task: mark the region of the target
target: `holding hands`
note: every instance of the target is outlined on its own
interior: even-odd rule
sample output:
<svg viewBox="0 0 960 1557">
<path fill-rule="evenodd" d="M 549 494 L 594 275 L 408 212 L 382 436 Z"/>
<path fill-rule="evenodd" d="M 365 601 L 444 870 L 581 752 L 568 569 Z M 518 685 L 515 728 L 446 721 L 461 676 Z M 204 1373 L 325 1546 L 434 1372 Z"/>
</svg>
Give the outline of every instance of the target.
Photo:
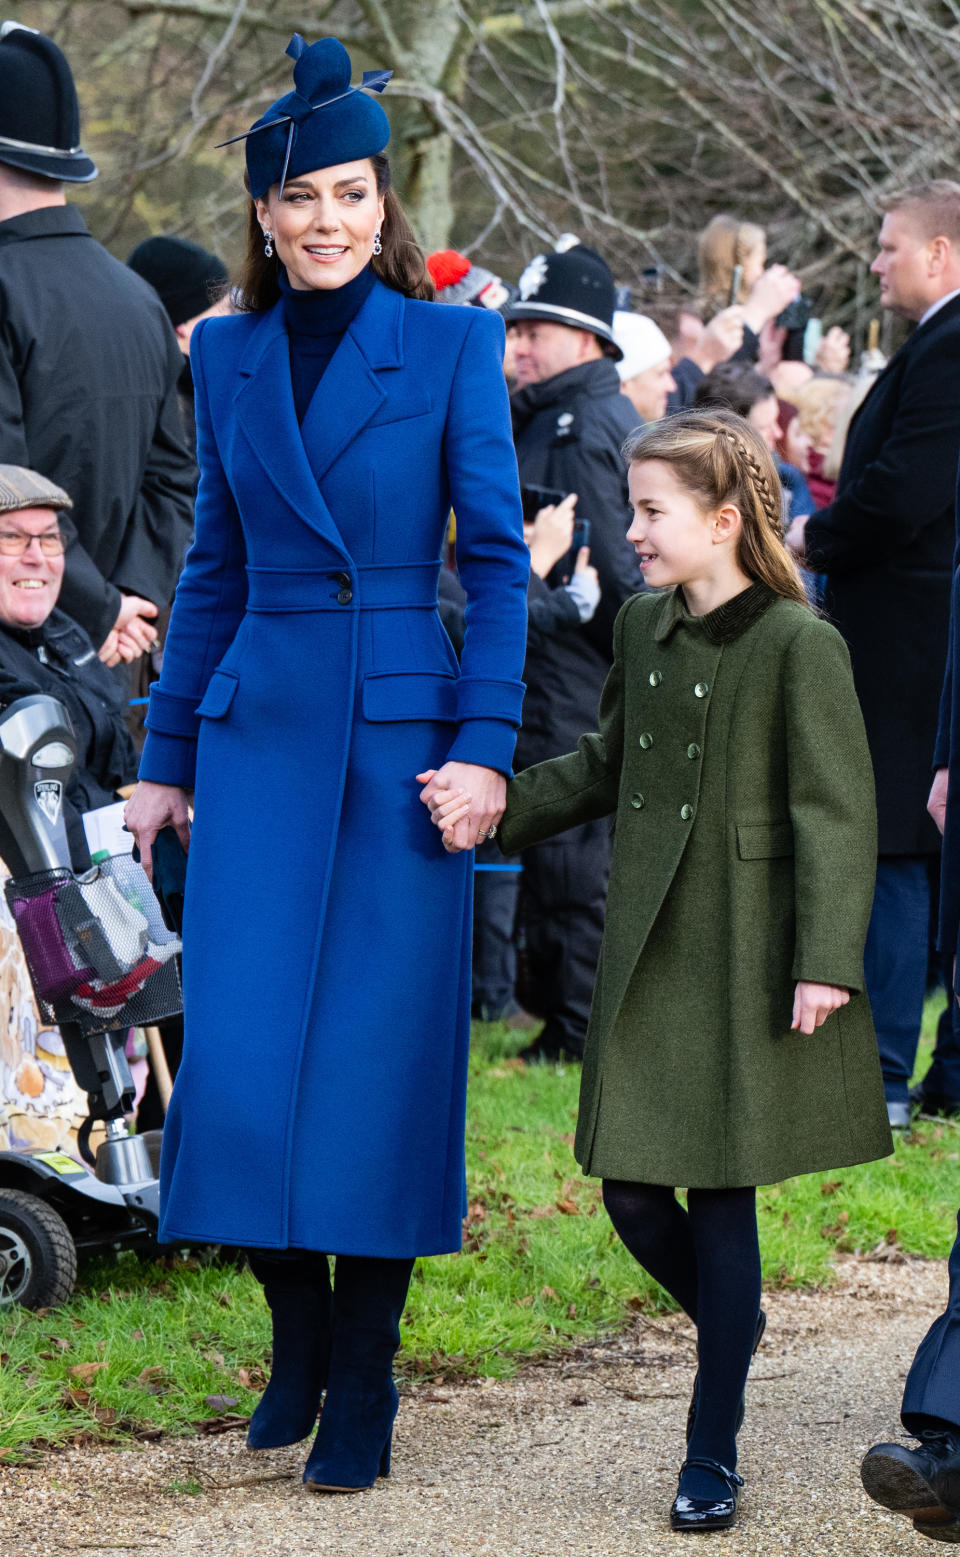
<svg viewBox="0 0 960 1557">
<path fill-rule="evenodd" d="M 440 770 L 426 770 L 417 776 L 417 782 L 424 785 L 419 798 L 429 809 L 433 823 L 441 830 L 444 849 L 451 854 L 475 848 L 487 838 L 494 836 L 506 804 L 506 778 L 496 770 L 477 765 L 453 761 L 445 763 Z"/>
</svg>

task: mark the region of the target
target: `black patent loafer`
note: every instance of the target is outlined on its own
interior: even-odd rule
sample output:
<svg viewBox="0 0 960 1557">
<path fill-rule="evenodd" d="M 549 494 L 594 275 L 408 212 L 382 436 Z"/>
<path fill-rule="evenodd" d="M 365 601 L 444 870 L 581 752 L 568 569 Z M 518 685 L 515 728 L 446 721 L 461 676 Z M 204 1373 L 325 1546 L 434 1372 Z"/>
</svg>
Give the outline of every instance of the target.
<svg viewBox="0 0 960 1557">
<path fill-rule="evenodd" d="M 690 1497 L 678 1492 L 670 1511 L 670 1527 L 676 1532 L 707 1531 L 730 1528 L 735 1524 L 740 1493 L 744 1485 L 743 1478 L 726 1468 L 718 1461 L 708 1458 L 693 1457 L 685 1461 L 679 1470 L 680 1479 L 688 1468 L 701 1468 L 711 1472 L 728 1486 L 728 1496 L 711 1499 Z"/>
<path fill-rule="evenodd" d="M 885 1508 L 911 1517 L 924 1534 L 931 1534 L 934 1527 L 949 1528 L 960 1518 L 960 1434 L 925 1433 L 913 1449 L 902 1443 L 883 1443 L 873 1446 L 862 1461 L 860 1472 L 863 1488 L 871 1498 Z M 944 1533 L 936 1538 L 954 1541 L 960 1539 L 958 1535 Z"/>
<path fill-rule="evenodd" d="M 686 1442 L 689 1444 L 693 1431 L 699 1398 L 700 1375 L 698 1369 L 694 1382 L 686 1423 Z M 755 1355 L 763 1338 L 767 1322 L 765 1311 L 761 1309 L 758 1316 L 752 1355 Z M 741 1396 L 734 1431 L 737 1436 L 743 1425 L 745 1414 L 745 1392 Z"/>
</svg>

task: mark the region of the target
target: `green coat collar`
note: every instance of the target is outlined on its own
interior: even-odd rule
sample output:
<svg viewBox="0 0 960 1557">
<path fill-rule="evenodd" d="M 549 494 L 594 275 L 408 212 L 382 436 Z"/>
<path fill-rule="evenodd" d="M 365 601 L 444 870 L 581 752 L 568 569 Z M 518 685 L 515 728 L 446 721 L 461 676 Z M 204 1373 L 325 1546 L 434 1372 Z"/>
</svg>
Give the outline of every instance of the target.
<svg viewBox="0 0 960 1557">
<path fill-rule="evenodd" d="M 664 643 L 681 621 L 686 626 L 701 630 L 710 642 L 717 645 L 733 642 L 747 630 L 778 597 L 768 586 L 760 582 L 754 582 L 748 588 L 703 616 L 697 617 L 689 612 L 679 585 L 665 596 L 663 608 L 654 633 L 655 642 Z"/>
</svg>

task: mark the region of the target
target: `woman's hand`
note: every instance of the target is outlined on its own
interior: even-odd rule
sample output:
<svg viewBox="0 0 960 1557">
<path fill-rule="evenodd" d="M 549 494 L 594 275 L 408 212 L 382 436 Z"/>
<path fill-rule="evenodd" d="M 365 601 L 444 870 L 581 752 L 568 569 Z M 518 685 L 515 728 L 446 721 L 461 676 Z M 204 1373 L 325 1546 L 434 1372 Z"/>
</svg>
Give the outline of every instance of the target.
<svg viewBox="0 0 960 1557">
<path fill-rule="evenodd" d="M 941 834 L 944 834 L 946 815 L 947 797 L 949 781 L 949 768 L 941 767 L 936 770 L 927 802 L 927 810 Z"/>
<path fill-rule="evenodd" d="M 153 880 L 152 846 L 158 832 L 165 826 L 173 826 L 185 853 L 190 849 L 190 824 L 186 791 L 178 787 L 141 780 L 124 810 L 125 824 L 134 837 L 140 852 L 143 868 L 149 879 Z"/>
<path fill-rule="evenodd" d="M 417 776 L 417 782 L 423 785 L 419 800 L 428 807 L 432 819 L 442 832 L 444 849 L 452 853 L 472 849 L 493 834 L 502 817 L 506 801 L 506 778 L 496 770 L 479 765 L 450 761 L 439 770 L 427 770 Z"/>
<path fill-rule="evenodd" d="M 798 1030 L 810 1036 L 816 1028 L 822 1026 L 830 1014 L 850 1001 L 849 989 L 806 981 L 799 981 L 796 988 L 791 1030 Z"/>
<path fill-rule="evenodd" d="M 531 570 L 544 579 L 556 564 L 570 549 L 572 545 L 575 508 L 577 503 L 577 493 L 570 493 L 559 503 L 545 506 L 536 513 L 533 525 L 525 527 L 525 536 L 531 555 Z"/>
</svg>

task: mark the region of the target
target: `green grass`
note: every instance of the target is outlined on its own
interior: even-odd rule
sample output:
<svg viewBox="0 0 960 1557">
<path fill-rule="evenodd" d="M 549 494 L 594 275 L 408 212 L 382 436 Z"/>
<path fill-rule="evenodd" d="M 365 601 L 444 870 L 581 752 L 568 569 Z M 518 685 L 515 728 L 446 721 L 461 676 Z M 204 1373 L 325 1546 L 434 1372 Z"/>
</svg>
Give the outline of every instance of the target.
<svg viewBox="0 0 960 1557">
<path fill-rule="evenodd" d="M 500 1027 L 476 1026 L 467 1117 L 469 1214 L 463 1254 L 419 1262 L 404 1320 L 403 1370 L 412 1376 L 507 1375 L 522 1360 L 619 1327 L 633 1310 L 652 1312 L 672 1306 L 618 1243 L 601 1208 L 598 1183 L 581 1177 L 571 1153 L 580 1072 L 568 1067 L 525 1069 L 509 1058 L 517 1039 Z M 82 1265 L 76 1295 L 68 1307 L 32 1314 L 18 1309 L 0 1322 L 0 1459 L 29 1454 L 29 1445 L 188 1433 L 254 1409 L 268 1369 L 270 1325 L 259 1287 L 246 1270 L 179 1258 L 146 1263 L 131 1253 Z M 767 1188 L 758 1196 L 764 1277 L 767 1284 L 813 1286 L 831 1281 L 836 1251 L 870 1251 L 886 1243 L 924 1256 L 945 1256 L 952 1243 L 960 1182 L 960 1125 L 924 1123 L 897 1145 L 894 1159 Z M 924 1069 L 940 1001 L 928 1003 L 919 1069 Z"/>
</svg>

